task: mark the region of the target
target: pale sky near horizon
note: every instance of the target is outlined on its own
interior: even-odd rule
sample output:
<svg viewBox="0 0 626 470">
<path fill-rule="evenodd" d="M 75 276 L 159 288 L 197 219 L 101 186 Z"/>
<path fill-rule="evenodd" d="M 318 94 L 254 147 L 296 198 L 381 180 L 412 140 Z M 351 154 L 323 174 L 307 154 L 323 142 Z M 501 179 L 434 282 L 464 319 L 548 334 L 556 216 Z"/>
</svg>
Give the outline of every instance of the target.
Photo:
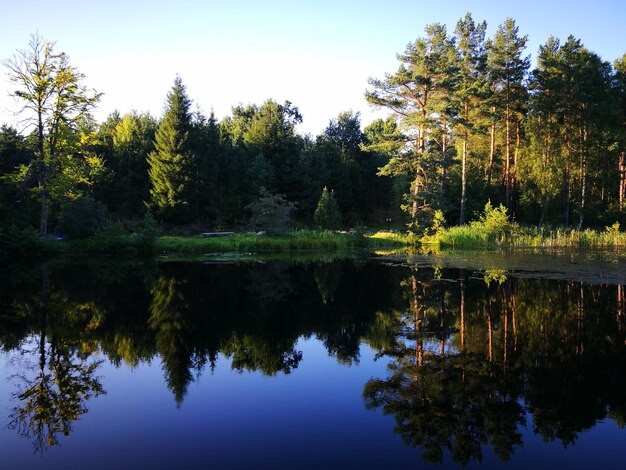
<svg viewBox="0 0 626 470">
<path fill-rule="evenodd" d="M 564 40 L 571 34 L 580 39 L 586 47 L 611 63 L 626 52 L 626 0 L 598 0 L 594 2 L 574 0 L 480 1 L 446 0 L 326 1 L 275 1 L 111 0 L 99 2 L 80 0 L 37 1 L 33 0 L 3 1 L 0 9 L 0 59 L 6 59 L 27 46 L 31 33 L 39 32 L 44 38 L 56 42 L 56 50 L 67 52 L 72 64 L 86 75 L 86 84 L 104 94 L 95 116 L 101 122 L 112 110 L 148 112 L 158 118 L 162 114 L 165 96 L 177 73 L 181 76 L 191 99 L 207 115 L 213 108 L 219 120 L 229 114 L 233 105 L 253 103 L 260 104 L 270 97 L 280 102 L 288 100 L 300 109 L 304 119 L 299 132 L 319 134 L 340 111 L 351 110 L 361 112 L 363 126 L 386 113 L 374 113 L 364 99 L 368 77 L 381 77 L 397 69 L 396 54 L 403 51 L 407 43 L 423 36 L 426 24 L 440 22 L 452 33 L 457 21 L 470 11 L 475 21 L 487 20 L 489 38 L 507 17 L 515 19 L 521 35 L 529 35 L 527 54 L 535 57 L 539 46 L 551 35 Z M 17 105 L 8 95 L 9 85 L 4 66 L 0 75 L 0 123 L 14 124 Z"/>
</svg>

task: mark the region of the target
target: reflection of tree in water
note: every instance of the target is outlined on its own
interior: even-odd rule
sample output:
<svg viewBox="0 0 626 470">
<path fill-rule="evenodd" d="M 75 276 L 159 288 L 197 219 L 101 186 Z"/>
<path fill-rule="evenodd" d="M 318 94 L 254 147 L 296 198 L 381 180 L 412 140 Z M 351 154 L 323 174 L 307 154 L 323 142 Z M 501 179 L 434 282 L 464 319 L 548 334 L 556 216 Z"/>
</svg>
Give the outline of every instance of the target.
<svg viewBox="0 0 626 470">
<path fill-rule="evenodd" d="M 302 352 L 297 350 L 293 346 L 294 341 L 283 338 L 277 337 L 275 342 L 268 339 L 257 335 L 253 336 L 247 335 L 245 336 L 235 336 L 231 338 L 222 350 L 225 355 L 232 357 L 232 368 L 239 371 L 254 371 L 259 370 L 266 375 L 274 375 L 280 372 L 287 374 L 298 366 L 302 358 Z"/>
<path fill-rule="evenodd" d="M 365 385 L 364 398 L 369 407 L 379 407 L 396 418 L 396 430 L 407 444 L 420 447 L 426 461 L 441 462 L 446 449 L 455 461 L 464 464 L 482 459 L 482 447 L 489 445 L 502 460 L 509 460 L 516 446 L 523 445 L 520 430 L 527 412 L 533 413 L 533 430 L 546 441 L 559 440 L 565 445 L 574 443 L 579 433 L 591 428 L 600 420 L 610 417 L 618 423 L 624 423 L 624 393 L 626 389 L 626 359 L 623 328 L 623 287 L 585 286 L 579 283 L 508 279 L 504 272 L 486 272 L 482 281 L 469 279 L 461 270 L 458 283 L 445 285 L 415 272 L 402 283 L 407 294 L 407 310 L 378 315 L 367 340 L 380 354 L 390 356 L 389 377 L 382 379 L 372 379 Z M 617 315 L 606 314 L 613 311 L 617 304 Z M 394 339 L 393 331 L 400 332 Z"/>
<path fill-rule="evenodd" d="M 43 334 L 37 347 L 31 351 L 22 350 L 21 354 L 29 352 L 35 355 L 39 352 L 40 359 L 38 364 L 29 374 L 29 369 L 21 369 L 25 372 L 13 377 L 20 380 L 19 391 L 13 396 L 21 403 L 13 409 L 10 417 L 9 428 L 17 430 L 20 434 L 32 440 L 36 451 L 42 451 L 47 447 L 58 445 L 58 434 L 67 435 L 72 431 L 72 423 L 87 411 L 86 402 L 93 397 L 105 393 L 99 378 L 95 374 L 102 361 L 90 360 L 90 356 L 79 355 L 57 344 L 46 344 Z"/>
<path fill-rule="evenodd" d="M 181 289 L 181 282 L 172 277 L 161 276 L 155 282 L 152 288 L 152 303 L 150 307 L 150 317 L 148 323 L 149 328 L 155 331 L 155 336 L 156 347 L 161 357 L 167 385 L 172 391 L 178 404 L 182 402 L 188 385 L 193 379 L 193 369 L 199 374 L 207 363 L 207 357 L 202 354 L 196 354 L 192 337 L 193 331 L 191 308 Z"/>
<path fill-rule="evenodd" d="M 294 286 L 288 270 L 288 265 L 280 263 L 265 264 L 262 269 L 253 269 L 249 271 L 249 283 L 247 289 L 258 301 L 259 306 L 263 308 L 270 304 L 283 301 L 286 297 L 294 292 Z"/>
<path fill-rule="evenodd" d="M 97 328 L 103 318 L 103 311 L 91 302 L 75 303 L 62 293 L 50 288 L 48 269 L 44 264 L 41 273 L 41 290 L 26 302 L 13 305 L 13 313 L 38 320 L 37 333 L 22 341 L 14 358 L 20 372 L 11 377 L 17 382 L 18 389 L 13 398 L 20 403 L 12 409 L 9 420 L 9 427 L 32 440 L 36 451 L 42 451 L 47 447 L 58 445 L 58 434 L 68 435 L 72 430 L 72 423 L 87 411 L 86 402 L 92 398 L 105 393 L 99 378 L 95 374 L 102 361 L 93 360 L 94 344 L 88 332 Z M 77 330 L 85 332 L 82 337 L 73 335 Z"/>
<path fill-rule="evenodd" d="M 342 265 L 338 262 L 330 262 L 326 263 L 319 263 L 315 268 L 314 273 L 314 277 L 323 302 L 325 304 L 332 302 L 336 291 L 342 276 Z"/>
</svg>

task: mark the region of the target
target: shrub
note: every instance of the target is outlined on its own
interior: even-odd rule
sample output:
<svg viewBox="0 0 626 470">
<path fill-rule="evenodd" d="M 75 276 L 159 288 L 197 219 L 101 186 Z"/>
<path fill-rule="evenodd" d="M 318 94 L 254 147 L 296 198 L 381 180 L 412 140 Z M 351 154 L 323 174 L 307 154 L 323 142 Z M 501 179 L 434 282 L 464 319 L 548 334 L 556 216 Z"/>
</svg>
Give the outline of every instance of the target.
<svg viewBox="0 0 626 470">
<path fill-rule="evenodd" d="M 150 212 L 146 212 L 142 223 L 137 231 L 138 245 L 139 250 L 142 254 L 146 255 L 154 253 L 157 237 L 158 239 L 158 230 L 155 219 Z"/>
<path fill-rule="evenodd" d="M 66 235 L 68 239 L 83 239 L 91 237 L 97 232 L 105 228 L 108 224 L 105 206 L 100 202 L 88 197 L 82 197 L 65 204 L 56 230 Z"/>
<path fill-rule="evenodd" d="M 286 200 L 285 195 L 279 194 L 272 194 L 263 187 L 261 187 L 259 193 L 259 198 L 254 202 L 245 207 L 252 212 L 249 224 L 253 230 L 264 230 L 269 232 L 278 233 L 285 232 L 289 227 L 292 212 L 296 208 L 296 204 Z"/>
<path fill-rule="evenodd" d="M 0 258 L 25 258 L 37 256 L 43 251 L 43 245 L 35 230 L 31 229 L 20 229 L 13 225 L 5 227 L 0 227 Z"/>
</svg>

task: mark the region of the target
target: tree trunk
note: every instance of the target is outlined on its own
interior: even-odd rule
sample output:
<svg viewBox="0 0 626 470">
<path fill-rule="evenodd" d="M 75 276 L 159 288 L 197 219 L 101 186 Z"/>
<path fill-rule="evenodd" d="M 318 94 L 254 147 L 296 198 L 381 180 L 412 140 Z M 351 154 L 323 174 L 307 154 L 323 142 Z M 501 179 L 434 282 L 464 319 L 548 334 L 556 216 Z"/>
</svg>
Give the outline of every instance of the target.
<svg viewBox="0 0 626 470">
<path fill-rule="evenodd" d="M 464 272 L 462 269 L 460 272 L 460 334 L 461 352 L 464 352 L 465 346 L 465 279 Z"/>
<path fill-rule="evenodd" d="M 571 172 L 571 147 L 569 126 L 567 126 L 566 131 L 565 139 L 566 153 L 565 169 L 563 175 L 564 204 L 563 211 L 564 209 L 564 224 L 567 228 L 570 223 L 570 213 L 571 185 L 570 170 Z"/>
<path fill-rule="evenodd" d="M 619 187 L 619 212 L 624 212 L 624 204 L 626 193 L 626 152 L 622 152 L 620 156 L 619 171 L 620 184 Z"/>
<path fill-rule="evenodd" d="M 465 215 L 466 210 L 467 188 L 467 139 L 468 141 L 467 130 L 464 136 L 462 148 L 462 181 L 461 196 L 460 215 L 459 224 L 461 225 L 465 224 L 466 214 Z"/>
<path fill-rule="evenodd" d="M 505 197 L 505 206 L 510 209 L 510 198 L 511 170 L 511 163 L 510 159 L 511 155 L 510 134 L 510 110 L 508 101 L 507 97 L 507 103 L 505 111 L 505 162 L 504 175 Z"/>
<path fill-rule="evenodd" d="M 488 168 L 487 185 L 490 186 L 492 181 L 493 171 L 493 167 L 495 155 L 495 129 L 496 125 L 494 121 L 490 127 L 490 148 Z"/>
<path fill-rule="evenodd" d="M 421 334 L 421 322 L 420 315 L 421 309 L 419 306 L 418 298 L 417 279 L 414 273 L 411 277 L 412 285 L 412 305 L 414 313 L 415 323 L 415 334 L 416 348 L 415 355 L 416 365 L 421 366 L 423 363 L 423 344 Z"/>
<path fill-rule="evenodd" d="M 587 134 L 586 129 L 580 128 L 579 133 L 580 171 L 580 175 L 581 197 L 581 202 L 579 218 L 577 229 L 579 230 L 582 228 L 584 216 L 586 195 L 586 171 L 587 167 L 586 160 L 586 154 L 585 150 L 586 146 Z"/>
<path fill-rule="evenodd" d="M 47 165 L 45 159 L 45 154 L 44 141 L 45 137 L 44 133 L 43 114 L 43 105 L 39 103 L 38 116 L 38 125 L 37 129 L 38 133 L 38 171 L 38 184 L 40 203 L 40 218 L 39 231 L 40 235 L 47 235 L 48 217 L 48 202 Z"/>
</svg>

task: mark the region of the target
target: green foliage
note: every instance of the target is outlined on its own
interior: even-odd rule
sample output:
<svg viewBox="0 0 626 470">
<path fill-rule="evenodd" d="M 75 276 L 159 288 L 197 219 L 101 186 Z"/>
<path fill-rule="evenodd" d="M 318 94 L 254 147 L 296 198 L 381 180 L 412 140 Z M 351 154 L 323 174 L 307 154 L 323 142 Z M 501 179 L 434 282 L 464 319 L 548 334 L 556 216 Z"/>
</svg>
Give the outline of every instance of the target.
<svg viewBox="0 0 626 470">
<path fill-rule="evenodd" d="M 36 231 L 30 228 L 20 229 L 13 225 L 4 227 L 0 225 L 0 259 L 5 259 L 10 258 L 15 259 L 32 258 L 41 254 L 44 249 L 41 239 L 37 235 Z"/>
<path fill-rule="evenodd" d="M 493 207 L 490 201 L 488 201 L 484 208 L 484 212 L 481 216 L 479 221 L 476 226 L 484 230 L 489 238 L 501 242 L 510 235 L 513 229 L 513 224 L 510 222 L 507 209 L 501 204 L 497 207 Z"/>
<path fill-rule="evenodd" d="M 149 206 L 158 219 L 170 222 L 185 222 L 190 220 L 190 207 L 195 160 L 190 147 L 190 134 L 192 127 L 192 117 L 190 112 L 191 102 L 180 77 L 177 77 L 166 99 L 166 108 L 164 116 L 158 127 L 155 137 L 155 150 L 149 154 L 148 160 L 149 168 L 148 172 L 151 186 Z"/>
<path fill-rule="evenodd" d="M 263 187 L 259 190 L 259 196 L 257 200 L 246 207 L 252 214 L 250 218 L 249 225 L 253 230 L 261 230 L 273 233 L 279 233 L 284 232 L 288 229 L 291 222 L 291 217 L 293 210 L 298 206 L 295 204 L 286 200 L 285 195 L 279 194 L 272 194 Z"/>
<path fill-rule="evenodd" d="M 151 254 L 154 252 L 158 235 L 158 228 L 154 218 L 150 212 L 146 212 L 142 223 L 136 233 L 138 237 L 138 245 L 140 252 L 145 255 Z"/>
<path fill-rule="evenodd" d="M 74 193 L 78 185 L 89 182 L 92 175 L 89 167 L 97 163 L 97 157 L 89 154 L 88 149 L 92 135 L 89 129 L 91 122 L 90 113 L 100 99 L 101 94 L 88 90 L 83 83 L 84 77 L 76 68 L 70 65 L 68 55 L 54 52 L 54 43 L 43 39 L 38 35 L 32 35 L 27 49 L 17 51 L 15 55 L 4 63 L 8 71 L 8 78 L 15 88 L 12 94 L 22 105 L 20 112 L 25 123 L 33 128 L 37 139 L 35 157 L 29 164 L 27 175 L 35 176 L 37 183 L 37 191 L 40 201 L 40 215 L 39 226 L 40 234 L 47 234 L 50 203 Z"/>
<path fill-rule="evenodd" d="M 108 224 L 107 212 L 105 206 L 100 202 L 88 197 L 82 197 L 68 203 L 64 206 L 57 229 L 69 239 L 83 239 L 91 237 L 97 232 L 105 228 Z"/>
<path fill-rule="evenodd" d="M 314 221 L 320 228 L 325 229 L 334 230 L 339 228 L 341 221 L 341 214 L 333 191 L 328 191 L 327 187 L 324 187 L 314 214 Z"/>
<path fill-rule="evenodd" d="M 148 156 L 154 149 L 154 141 L 157 124 L 154 118 L 147 114 L 138 114 L 134 112 L 121 116 L 117 113 L 112 113 L 100 127 L 97 135 L 99 151 L 104 157 L 107 174 L 104 183 L 95 187 L 94 192 L 107 206 L 114 213 L 126 218 L 140 216 L 145 210 L 145 203 L 149 198 Z"/>
</svg>

